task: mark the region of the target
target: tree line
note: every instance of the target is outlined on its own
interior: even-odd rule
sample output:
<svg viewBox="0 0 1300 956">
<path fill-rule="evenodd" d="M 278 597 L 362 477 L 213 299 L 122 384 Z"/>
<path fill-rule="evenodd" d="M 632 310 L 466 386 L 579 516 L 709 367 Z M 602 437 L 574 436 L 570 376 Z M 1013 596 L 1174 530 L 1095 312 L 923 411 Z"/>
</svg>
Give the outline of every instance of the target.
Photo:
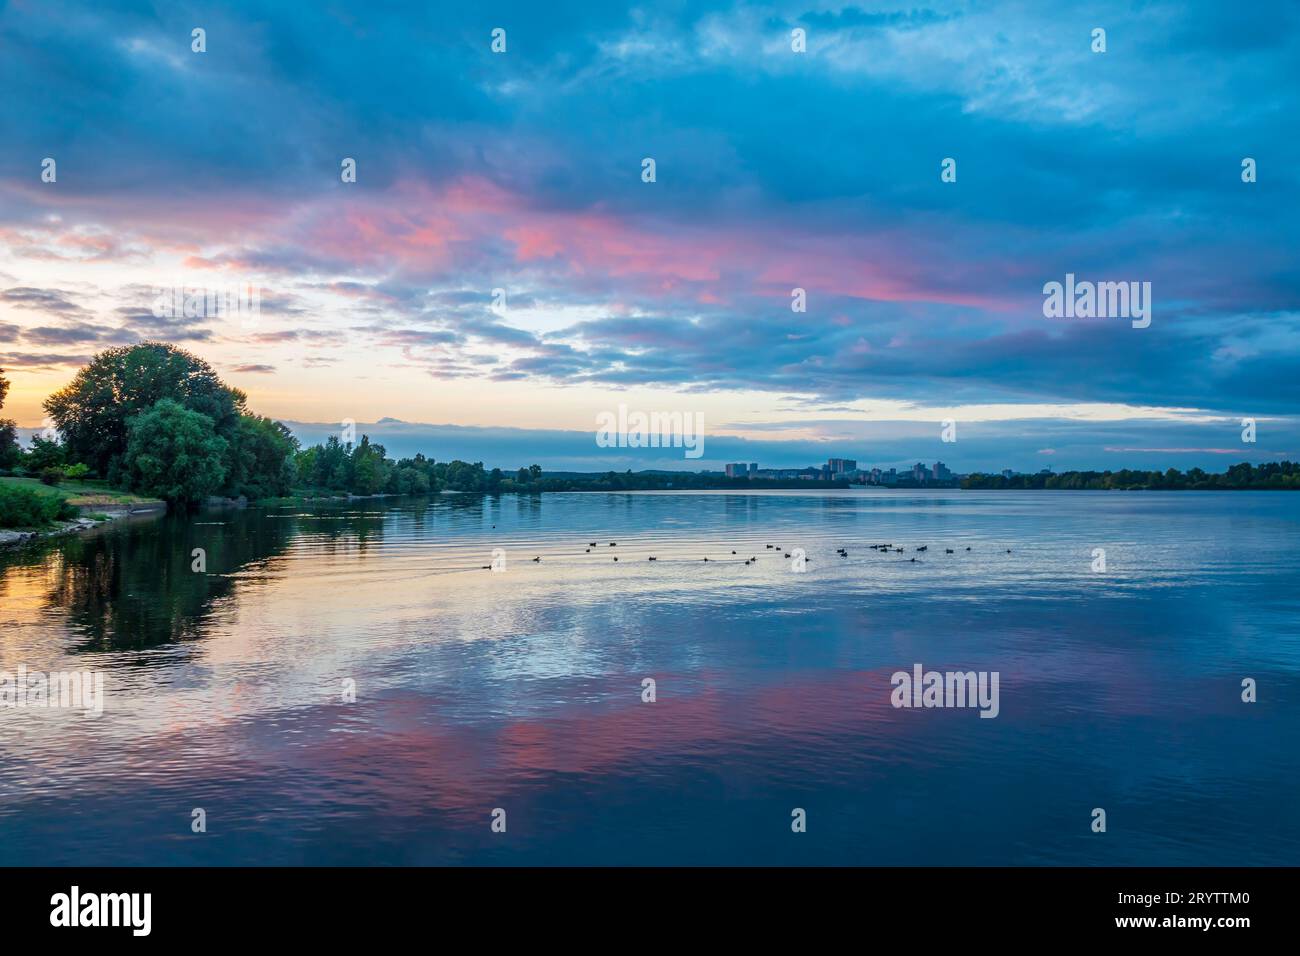
<svg viewBox="0 0 1300 956">
<path fill-rule="evenodd" d="M 972 474 L 961 480 L 961 487 L 970 489 L 1087 490 L 1300 490 L 1300 463 L 1284 462 L 1253 465 L 1244 462 L 1230 467 L 1222 474 L 1210 473 L 1196 467 L 1184 472 L 1171 468 L 1163 472 L 1125 469 L 1117 471 L 1070 471 L 1053 474 L 1028 474 L 1006 477 L 999 474 Z"/>
</svg>

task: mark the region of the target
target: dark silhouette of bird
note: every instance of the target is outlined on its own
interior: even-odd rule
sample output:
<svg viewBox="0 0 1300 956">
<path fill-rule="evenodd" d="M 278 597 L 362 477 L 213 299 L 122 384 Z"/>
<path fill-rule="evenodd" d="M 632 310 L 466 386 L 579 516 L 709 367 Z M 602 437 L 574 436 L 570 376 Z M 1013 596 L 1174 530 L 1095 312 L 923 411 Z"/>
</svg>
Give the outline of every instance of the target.
<svg viewBox="0 0 1300 956">
<path fill-rule="evenodd" d="M 703 560 L 703 561 L 707 562 L 709 561 L 708 557 L 704 557 Z"/>
<path fill-rule="evenodd" d="M 921 546 L 916 549 L 916 551 L 920 552 L 924 552 L 928 550 L 928 546 Z"/>
<path fill-rule="evenodd" d="M 617 562 L 619 560 L 617 556 L 614 556 L 613 558 L 614 562 Z"/>
<path fill-rule="evenodd" d="M 949 554 L 953 554 L 955 550 L 951 549 L 945 549 L 945 553 Z"/>
<path fill-rule="evenodd" d="M 540 556 L 537 556 L 532 559 L 535 562 L 540 562 Z"/>
<path fill-rule="evenodd" d="M 655 561 L 658 559 L 654 556 L 649 556 L 647 561 Z"/>
</svg>

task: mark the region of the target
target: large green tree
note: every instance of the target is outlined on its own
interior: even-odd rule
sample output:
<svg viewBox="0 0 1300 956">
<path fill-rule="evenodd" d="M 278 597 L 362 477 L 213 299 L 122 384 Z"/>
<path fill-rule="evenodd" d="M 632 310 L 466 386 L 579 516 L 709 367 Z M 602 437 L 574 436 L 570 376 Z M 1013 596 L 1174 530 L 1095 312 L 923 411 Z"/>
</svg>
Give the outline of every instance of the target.
<svg viewBox="0 0 1300 956">
<path fill-rule="evenodd" d="M 197 502 L 221 488 L 227 473 L 228 442 L 217 434 L 212 418 L 169 399 L 162 399 L 151 408 L 128 418 L 126 425 L 128 436 L 126 450 L 121 463 L 121 473 L 131 491 L 177 503 Z"/>
<path fill-rule="evenodd" d="M 112 348 L 99 354 L 77 374 L 72 383 L 48 398 L 44 406 L 62 435 L 69 460 L 84 462 L 112 480 L 128 448 L 128 421 L 163 400 L 170 400 L 209 419 L 217 436 L 232 439 L 246 408 L 246 397 L 241 391 L 224 385 L 208 363 L 186 351 L 166 343 L 148 342 L 137 345 Z"/>
</svg>

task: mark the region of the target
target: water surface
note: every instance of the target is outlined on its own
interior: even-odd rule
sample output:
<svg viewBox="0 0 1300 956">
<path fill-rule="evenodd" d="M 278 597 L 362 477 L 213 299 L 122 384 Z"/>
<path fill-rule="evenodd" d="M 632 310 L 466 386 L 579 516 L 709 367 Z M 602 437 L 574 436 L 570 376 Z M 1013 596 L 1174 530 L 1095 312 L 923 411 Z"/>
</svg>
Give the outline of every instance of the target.
<svg viewBox="0 0 1300 956">
<path fill-rule="evenodd" d="M 1300 826 L 1293 811 L 1300 777 L 1299 497 L 1283 493 L 851 492 L 567 494 L 352 502 L 145 519 L 0 555 L 0 669 L 103 672 L 108 704 L 99 718 L 62 710 L 0 709 L 0 864 L 1174 864 L 1294 864 L 1300 861 Z M 1000 672 L 1000 716 L 986 720 L 970 709 L 893 709 L 890 676 L 919 662 L 928 669 Z M 811 559 L 802 574 L 783 555 L 798 547 Z M 1258 681 L 1258 703 L 1241 702 L 1244 677 Z M 1094 807 L 1107 810 L 1107 833 L 1090 832 Z M 791 832 L 792 809 L 807 811 L 807 833 Z M 506 833 L 490 831 L 493 809 L 506 810 Z M 206 811 L 207 833 L 191 832 L 193 809 Z M 207 573 L 191 571 L 193 549 L 206 551 Z M 886 541 L 906 550 L 882 555 L 865 546 Z M 644 678 L 656 681 L 656 702 L 642 702 Z M 504 549 L 506 570 L 489 571 L 494 549 Z M 1106 549 L 1106 572 L 1094 571 L 1094 548 Z"/>
</svg>

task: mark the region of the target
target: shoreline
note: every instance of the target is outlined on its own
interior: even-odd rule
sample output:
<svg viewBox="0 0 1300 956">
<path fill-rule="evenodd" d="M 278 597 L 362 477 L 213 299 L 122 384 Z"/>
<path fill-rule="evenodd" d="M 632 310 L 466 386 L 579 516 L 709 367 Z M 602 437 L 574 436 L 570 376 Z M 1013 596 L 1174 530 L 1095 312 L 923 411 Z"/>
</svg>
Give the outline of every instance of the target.
<svg viewBox="0 0 1300 956">
<path fill-rule="evenodd" d="M 105 504 L 77 506 L 80 513 L 76 518 L 55 523 L 53 527 L 40 529 L 23 529 L 0 528 L 0 548 L 12 547 L 70 535 L 107 526 L 122 519 L 153 514 L 159 515 L 166 514 L 168 510 L 166 503 L 161 501 L 148 501 L 128 504 L 114 505 Z"/>
</svg>

